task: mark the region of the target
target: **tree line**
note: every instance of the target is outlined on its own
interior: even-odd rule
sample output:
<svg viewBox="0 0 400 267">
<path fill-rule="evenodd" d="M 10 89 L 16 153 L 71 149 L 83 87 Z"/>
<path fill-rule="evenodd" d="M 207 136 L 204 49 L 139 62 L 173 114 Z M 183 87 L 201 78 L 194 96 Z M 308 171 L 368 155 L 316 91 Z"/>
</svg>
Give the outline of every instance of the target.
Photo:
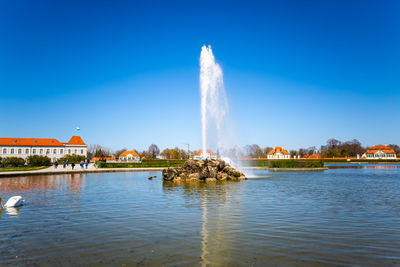
<svg viewBox="0 0 400 267">
<path fill-rule="evenodd" d="M 173 148 L 167 148 L 161 151 L 156 144 L 151 144 L 147 150 L 140 151 L 133 149 L 124 148 L 114 151 L 110 149 L 97 144 L 95 145 L 89 145 L 88 150 L 92 157 L 100 157 L 98 158 L 113 157 L 118 158 L 123 152 L 128 151 L 135 151 L 139 155 L 141 159 L 155 159 L 161 157 L 167 159 L 187 159 L 191 157 L 196 151 L 188 151 L 177 147 Z"/>
<path fill-rule="evenodd" d="M 291 157 L 297 156 L 304 157 L 319 154 L 323 157 L 327 158 L 338 157 L 356 157 L 357 155 L 361 156 L 369 148 L 362 146 L 361 142 L 356 139 L 342 142 L 342 141 L 336 139 L 332 138 L 319 148 L 314 146 L 306 148 L 300 148 L 296 150 L 289 150 Z M 88 146 L 88 151 L 92 157 L 113 157 L 118 158 L 126 150 L 134 151 L 139 155 L 141 159 L 155 159 L 161 157 L 165 159 L 187 159 L 193 157 L 197 151 L 195 150 L 190 151 L 176 147 L 174 148 L 166 148 L 161 151 L 159 147 L 155 144 L 150 145 L 147 150 L 140 151 L 133 149 L 123 148 L 115 151 L 97 144 Z M 269 146 L 265 147 L 261 147 L 255 143 L 251 145 L 246 145 L 243 147 L 238 147 L 238 146 L 221 151 L 217 150 L 216 153 L 225 155 L 237 159 L 245 157 L 250 158 L 267 158 L 268 153 L 274 148 Z M 396 154 L 400 153 L 400 147 L 395 144 L 389 144 L 388 146 L 395 150 Z"/>
</svg>

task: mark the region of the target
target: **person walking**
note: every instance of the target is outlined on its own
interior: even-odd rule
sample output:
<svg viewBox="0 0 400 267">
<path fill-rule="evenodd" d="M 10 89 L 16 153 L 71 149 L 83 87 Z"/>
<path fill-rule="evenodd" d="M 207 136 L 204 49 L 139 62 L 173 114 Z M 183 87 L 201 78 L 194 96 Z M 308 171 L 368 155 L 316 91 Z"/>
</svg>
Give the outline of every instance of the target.
<svg viewBox="0 0 400 267">
<path fill-rule="evenodd" d="M 58 162 L 56 161 L 55 160 L 54 165 L 54 166 L 56 170 L 58 166 Z"/>
<path fill-rule="evenodd" d="M 64 160 L 62 163 L 63 165 L 64 170 L 66 167 L 66 161 Z"/>
<path fill-rule="evenodd" d="M 75 163 L 73 162 L 71 163 L 72 171 L 74 169 L 75 165 Z"/>
<path fill-rule="evenodd" d="M 83 168 L 83 161 L 80 161 L 80 166 L 82 170 Z"/>
<path fill-rule="evenodd" d="M 87 170 L 88 168 L 89 160 L 87 159 L 85 163 L 85 166 Z"/>
<path fill-rule="evenodd" d="M 69 160 L 66 160 L 66 165 L 68 168 L 69 164 Z"/>
</svg>

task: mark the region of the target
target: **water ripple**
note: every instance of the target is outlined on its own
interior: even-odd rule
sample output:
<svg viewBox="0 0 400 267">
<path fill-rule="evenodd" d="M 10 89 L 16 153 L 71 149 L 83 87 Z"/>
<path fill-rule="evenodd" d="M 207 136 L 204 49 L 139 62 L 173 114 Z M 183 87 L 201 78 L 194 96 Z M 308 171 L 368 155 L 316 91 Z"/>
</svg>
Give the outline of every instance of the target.
<svg viewBox="0 0 400 267">
<path fill-rule="evenodd" d="M 343 266 L 400 266 L 400 168 L 367 168 L 362 169 L 332 169 L 322 173 L 290 173 L 272 174 L 265 171 L 254 171 L 258 178 L 245 181 L 207 184 L 201 183 L 163 183 L 158 179 L 148 181 L 147 176 L 154 175 L 160 177 L 160 173 L 119 173 L 42 176 L 0 179 L 0 195 L 4 198 L 14 195 L 22 195 L 29 205 L 0 213 L 0 266 L 30 265 L 34 266 L 75 265 L 110 265 L 147 266 L 172 265 L 263 266 L 267 265 L 310 266 L 338 265 Z"/>
</svg>

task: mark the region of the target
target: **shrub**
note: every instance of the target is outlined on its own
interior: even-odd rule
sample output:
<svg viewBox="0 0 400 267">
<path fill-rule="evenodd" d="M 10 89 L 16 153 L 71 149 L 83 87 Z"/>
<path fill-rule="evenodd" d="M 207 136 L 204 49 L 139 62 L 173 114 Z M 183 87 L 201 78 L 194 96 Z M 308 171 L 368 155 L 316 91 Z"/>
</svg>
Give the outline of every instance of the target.
<svg viewBox="0 0 400 267">
<path fill-rule="evenodd" d="M 51 166 L 51 159 L 49 157 L 45 156 L 33 155 L 34 156 L 29 156 L 27 160 L 28 164 L 28 166 Z"/>
<path fill-rule="evenodd" d="M 63 157 L 58 159 L 57 162 L 60 164 L 62 164 L 63 161 L 67 161 L 67 159 L 69 163 L 75 162 L 73 163 L 78 163 L 82 161 L 85 161 L 86 157 L 82 155 L 79 155 L 73 154 L 71 155 L 66 155 Z"/>
<path fill-rule="evenodd" d="M 2 160 L 2 164 L 4 164 L 4 166 L 8 166 L 13 167 L 23 166 L 25 164 L 25 160 L 23 158 L 17 157 L 7 157 Z"/>
</svg>

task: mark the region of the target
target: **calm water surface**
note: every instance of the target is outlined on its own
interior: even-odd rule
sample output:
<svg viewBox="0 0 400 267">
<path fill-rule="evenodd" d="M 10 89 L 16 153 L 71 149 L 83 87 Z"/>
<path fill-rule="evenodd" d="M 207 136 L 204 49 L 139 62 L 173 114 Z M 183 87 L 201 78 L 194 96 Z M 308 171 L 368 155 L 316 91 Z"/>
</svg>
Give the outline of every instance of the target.
<svg viewBox="0 0 400 267">
<path fill-rule="evenodd" d="M 268 266 L 324 266 L 328 265 L 367 266 L 400 266 L 400 169 L 395 166 L 387 166 L 383 168 L 336 169 L 315 173 L 270 173 L 266 171 L 256 171 L 258 178 L 245 181 L 213 184 L 196 183 L 184 184 L 161 183 L 160 173 L 116 173 L 20 177 L 0 180 L 0 196 L 7 198 L 14 195 L 22 195 L 28 204 L 20 209 L 4 210 L 0 215 L 0 265 L 61 266 L 103 265 L 124 266 L 147 265 Z M 156 179 L 148 180 L 149 175 L 158 175 Z"/>
</svg>

